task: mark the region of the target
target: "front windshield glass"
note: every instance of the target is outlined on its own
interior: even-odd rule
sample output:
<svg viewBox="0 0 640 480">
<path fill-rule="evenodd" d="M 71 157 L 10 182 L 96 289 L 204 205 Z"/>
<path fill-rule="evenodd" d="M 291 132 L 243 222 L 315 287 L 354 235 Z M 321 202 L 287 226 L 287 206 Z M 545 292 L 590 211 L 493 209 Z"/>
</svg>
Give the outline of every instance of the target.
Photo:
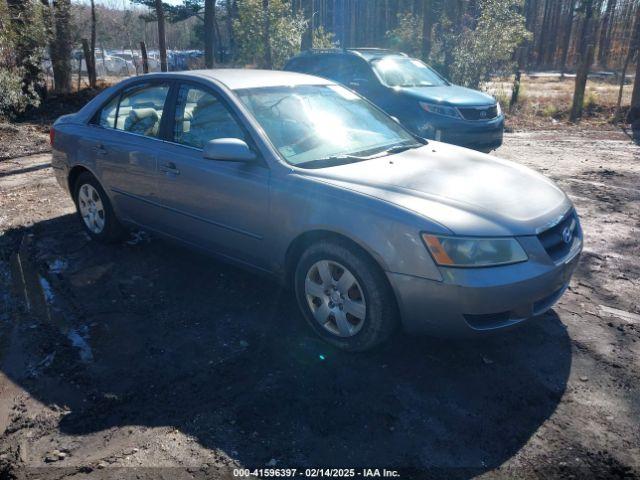
<svg viewBox="0 0 640 480">
<path fill-rule="evenodd" d="M 409 87 L 440 86 L 447 85 L 447 82 L 436 72 L 419 60 L 403 57 L 386 57 L 381 59 L 372 61 L 372 66 L 381 79 L 383 83 L 390 87 Z"/>
<path fill-rule="evenodd" d="M 417 140 L 395 121 L 346 88 L 336 85 L 303 85 L 248 89 L 235 91 L 260 124 L 273 144 L 288 163 L 303 167 L 320 167 L 362 160 L 393 150 L 422 146 Z"/>
</svg>

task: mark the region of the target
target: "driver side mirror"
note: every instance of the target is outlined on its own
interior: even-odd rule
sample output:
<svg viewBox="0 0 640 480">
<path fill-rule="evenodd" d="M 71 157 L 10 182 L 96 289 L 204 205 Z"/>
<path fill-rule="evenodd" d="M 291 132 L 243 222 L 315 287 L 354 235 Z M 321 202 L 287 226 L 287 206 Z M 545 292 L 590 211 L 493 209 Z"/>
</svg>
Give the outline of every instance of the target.
<svg viewBox="0 0 640 480">
<path fill-rule="evenodd" d="M 208 141 L 204 147 L 202 155 L 204 159 L 221 161 L 242 162 L 247 163 L 255 161 L 257 156 L 249 147 L 245 141 L 235 138 L 223 138 Z"/>
</svg>

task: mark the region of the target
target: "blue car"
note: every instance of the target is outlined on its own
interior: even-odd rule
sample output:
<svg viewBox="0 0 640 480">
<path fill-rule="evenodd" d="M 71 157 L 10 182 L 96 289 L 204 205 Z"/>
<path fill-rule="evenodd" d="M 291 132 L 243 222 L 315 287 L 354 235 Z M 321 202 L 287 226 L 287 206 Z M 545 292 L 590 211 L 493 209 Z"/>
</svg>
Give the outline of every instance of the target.
<svg viewBox="0 0 640 480">
<path fill-rule="evenodd" d="M 342 83 L 363 96 L 395 118 L 416 135 L 426 138 L 487 152 L 500 147 L 503 139 L 504 119 L 500 105 L 493 97 L 478 91 L 454 85 L 421 61 L 400 53 L 382 49 L 362 48 L 344 50 L 336 49 L 307 51 L 289 60 L 284 70 L 315 75 Z"/>
</svg>

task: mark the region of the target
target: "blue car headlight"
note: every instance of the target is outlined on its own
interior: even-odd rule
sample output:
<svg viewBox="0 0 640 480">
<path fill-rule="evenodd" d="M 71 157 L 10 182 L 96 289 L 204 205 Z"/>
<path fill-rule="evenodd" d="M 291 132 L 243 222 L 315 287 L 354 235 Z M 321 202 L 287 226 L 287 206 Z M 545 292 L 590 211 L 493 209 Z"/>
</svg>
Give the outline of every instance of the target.
<svg viewBox="0 0 640 480">
<path fill-rule="evenodd" d="M 421 235 L 432 256 L 438 265 L 449 267 L 483 267 L 512 264 L 528 260 L 528 256 L 515 238 L 491 238 L 457 237 L 426 234 Z"/>
<path fill-rule="evenodd" d="M 461 119 L 462 117 L 459 112 L 457 108 L 449 106 L 441 105 L 425 102 L 419 102 L 420 107 L 426 112 L 447 117 Z"/>
</svg>

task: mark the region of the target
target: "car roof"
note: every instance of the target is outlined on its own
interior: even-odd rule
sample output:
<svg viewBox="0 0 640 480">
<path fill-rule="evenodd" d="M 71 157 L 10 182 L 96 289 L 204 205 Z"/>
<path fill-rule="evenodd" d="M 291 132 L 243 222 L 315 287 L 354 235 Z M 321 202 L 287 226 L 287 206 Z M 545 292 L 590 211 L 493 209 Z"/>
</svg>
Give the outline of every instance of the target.
<svg viewBox="0 0 640 480">
<path fill-rule="evenodd" d="M 152 73 L 147 76 L 154 77 L 160 76 L 167 77 L 192 77 L 213 80 L 224 85 L 228 88 L 232 90 L 266 87 L 310 85 L 327 85 L 335 83 L 325 79 L 305 74 L 283 71 L 265 70 L 253 69 L 209 69 L 205 70 L 197 70 L 165 73 Z"/>
<path fill-rule="evenodd" d="M 313 49 L 302 52 L 299 56 L 318 56 L 330 54 L 349 55 L 360 57 L 369 62 L 373 60 L 385 57 L 393 56 L 408 57 L 404 53 L 392 50 L 380 48 L 350 48 L 346 49 L 334 48 L 328 49 Z"/>
</svg>

